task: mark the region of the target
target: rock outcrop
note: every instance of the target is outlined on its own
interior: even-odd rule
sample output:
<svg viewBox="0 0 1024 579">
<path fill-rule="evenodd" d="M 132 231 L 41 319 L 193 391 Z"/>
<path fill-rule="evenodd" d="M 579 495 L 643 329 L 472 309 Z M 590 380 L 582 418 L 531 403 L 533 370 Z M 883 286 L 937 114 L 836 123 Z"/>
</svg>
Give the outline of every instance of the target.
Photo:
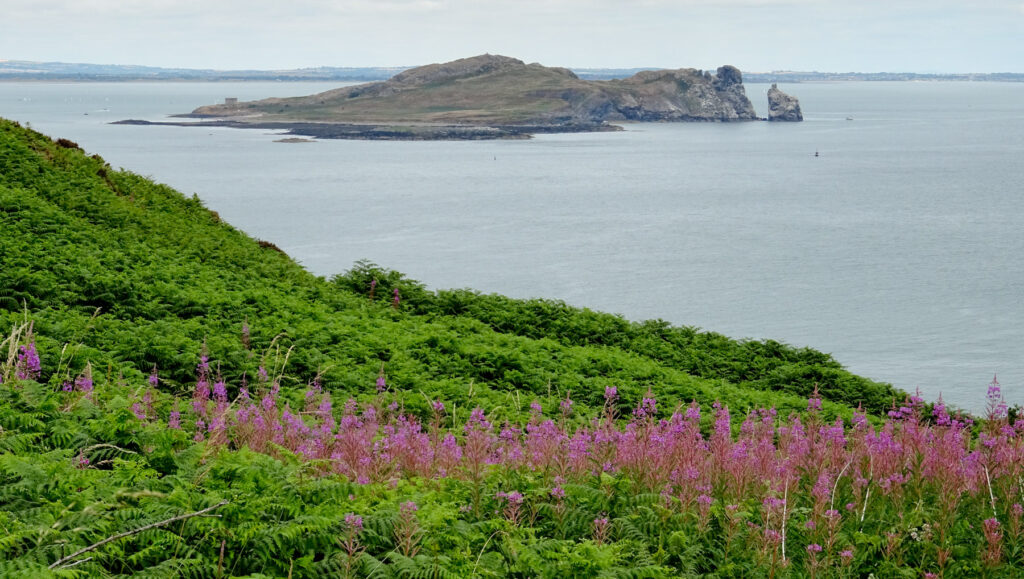
<svg viewBox="0 0 1024 579">
<path fill-rule="evenodd" d="M 712 76 L 710 72 L 690 69 L 643 71 L 629 78 L 593 84 L 605 84 L 601 93 L 607 95 L 611 106 L 606 109 L 595 108 L 589 111 L 590 117 L 605 120 L 672 121 L 728 121 L 757 120 L 757 115 L 745 92 L 740 71 L 733 66 L 723 66 Z"/>
<path fill-rule="evenodd" d="M 798 99 L 781 91 L 776 84 L 773 83 L 767 94 L 769 105 L 769 121 L 798 122 L 803 120 L 801 109 Z"/>
</svg>

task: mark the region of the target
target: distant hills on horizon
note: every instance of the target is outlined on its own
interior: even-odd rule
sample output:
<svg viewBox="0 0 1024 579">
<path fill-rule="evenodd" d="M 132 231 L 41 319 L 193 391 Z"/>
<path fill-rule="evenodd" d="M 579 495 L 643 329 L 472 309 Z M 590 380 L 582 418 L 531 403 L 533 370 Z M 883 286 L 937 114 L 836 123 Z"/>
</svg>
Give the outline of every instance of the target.
<svg viewBox="0 0 1024 579">
<path fill-rule="evenodd" d="M 414 66 L 385 67 L 321 67 L 281 70 L 226 70 L 152 67 L 148 66 L 26 61 L 0 59 L 0 80 L 57 80 L 80 81 L 291 81 L 349 81 L 356 82 L 386 80 Z M 873 72 L 772 71 L 768 72 L 742 71 L 745 82 L 753 83 L 833 81 L 977 81 L 1024 82 L 1024 73 L 951 73 L 945 74 L 902 72 Z M 659 69 L 657 67 L 617 68 L 569 68 L 583 80 L 606 80 L 626 78 L 644 70 Z"/>
</svg>

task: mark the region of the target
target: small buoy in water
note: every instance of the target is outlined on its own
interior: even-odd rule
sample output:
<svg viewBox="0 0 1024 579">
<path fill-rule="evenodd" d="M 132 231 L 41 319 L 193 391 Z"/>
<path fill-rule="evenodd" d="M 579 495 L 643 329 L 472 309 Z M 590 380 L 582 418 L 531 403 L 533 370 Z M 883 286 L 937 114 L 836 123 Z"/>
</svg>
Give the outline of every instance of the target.
<svg viewBox="0 0 1024 579">
<path fill-rule="evenodd" d="M 814 155 L 815 157 L 819 157 L 819 152 L 817 151 L 815 151 Z"/>
</svg>

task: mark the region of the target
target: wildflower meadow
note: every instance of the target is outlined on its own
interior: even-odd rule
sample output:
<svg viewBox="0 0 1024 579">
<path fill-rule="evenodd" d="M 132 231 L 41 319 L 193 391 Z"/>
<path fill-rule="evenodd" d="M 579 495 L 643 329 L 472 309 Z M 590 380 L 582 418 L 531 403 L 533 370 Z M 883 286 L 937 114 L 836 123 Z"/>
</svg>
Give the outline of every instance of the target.
<svg viewBox="0 0 1024 579">
<path fill-rule="evenodd" d="M 259 367 L 252 381 L 227 385 L 204 351 L 189 391 L 176 393 L 163 386 L 157 368 L 141 383 L 97 382 L 91 364 L 72 380 L 43 380 L 32 334 L 15 331 L 8 340 L 8 361 L 3 365 L 0 518 L 8 532 L 0 546 L 6 570 L 82 576 L 191 570 L 197 576 L 273 576 L 594 576 L 933 577 L 1014 576 L 1024 568 L 1024 418 L 1012 419 L 997 379 L 988 386 L 986 416 L 975 418 L 911 396 L 892 407 L 883 420 L 856 411 L 849 420 L 825 415 L 819 395 L 809 397 L 804 410 L 784 416 L 772 408 L 753 408 L 738 416 L 723 404 L 661 406 L 654 388 L 632 402 L 622 400 L 614 384 L 604 388 L 602 407 L 582 410 L 569 395 L 548 409 L 536 400 L 524 407 L 524 420 L 495 422 L 482 408 L 457 407 L 437 398 L 407 408 L 420 393 L 390 389 L 384 369 L 359 399 L 335 396 L 315 381 L 290 395 L 282 390 L 283 368 Z M 95 546 L 98 540 L 205 508 L 212 511 Z M 96 431 L 108 431 L 110 443 L 85 444 Z"/>
</svg>

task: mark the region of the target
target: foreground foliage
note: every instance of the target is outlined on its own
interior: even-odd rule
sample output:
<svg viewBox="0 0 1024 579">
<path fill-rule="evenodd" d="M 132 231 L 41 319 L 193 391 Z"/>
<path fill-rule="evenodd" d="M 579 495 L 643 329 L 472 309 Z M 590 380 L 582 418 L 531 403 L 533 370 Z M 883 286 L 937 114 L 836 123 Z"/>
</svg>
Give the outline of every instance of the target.
<svg viewBox="0 0 1024 579">
<path fill-rule="evenodd" d="M 927 415 L 921 400 L 911 397 L 879 426 L 856 413 L 850 422 L 823 420 L 820 397 L 812 396 L 803 413 L 782 417 L 773 409 L 753 410 L 734 428 L 729 409 L 716 403 L 707 417 L 696 403 L 666 413 L 650 393 L 632 410 L 622 408 L 616 388 L 608 386 L 600 413 L 582 416 L 569 397 L 548 413 L 534 400 L 527 422 L 494 425 L 481 408 L 460 412 L 436 399 L 418 413 L 410 403 L 423 395 L 390 390 L 382 377 L 375 399 L 363 404 L 350 399 L 336 412 L 334 396 L 316 383 L 292 399 L 280 389 L 280 376 L 260 370 L 251 386 L 228 387 L 203 356 L 189 397 L 173 396 L 153 373 L 146 383 L 94 382 L 90 369 L 57 389 L 38 383 L 40 368 L 31 336 L 21 331 L 9 338 L 0 396 L 0 508 L 2 575 L 108 576 L 130 574 L 154 576 L 551 577 L 668 577 L 673 576 L 852 577 L 871 572 L 885 576 L 1015 576 L 1024 570 L 1024 487 L 1024 419 L 1011 423 L 997 382 L 989 388 L 989 416 L 980 426 L 937 405 Z M 119 534 L 124 536 L 73 557 L 68 555 Z"/>
</svg>

